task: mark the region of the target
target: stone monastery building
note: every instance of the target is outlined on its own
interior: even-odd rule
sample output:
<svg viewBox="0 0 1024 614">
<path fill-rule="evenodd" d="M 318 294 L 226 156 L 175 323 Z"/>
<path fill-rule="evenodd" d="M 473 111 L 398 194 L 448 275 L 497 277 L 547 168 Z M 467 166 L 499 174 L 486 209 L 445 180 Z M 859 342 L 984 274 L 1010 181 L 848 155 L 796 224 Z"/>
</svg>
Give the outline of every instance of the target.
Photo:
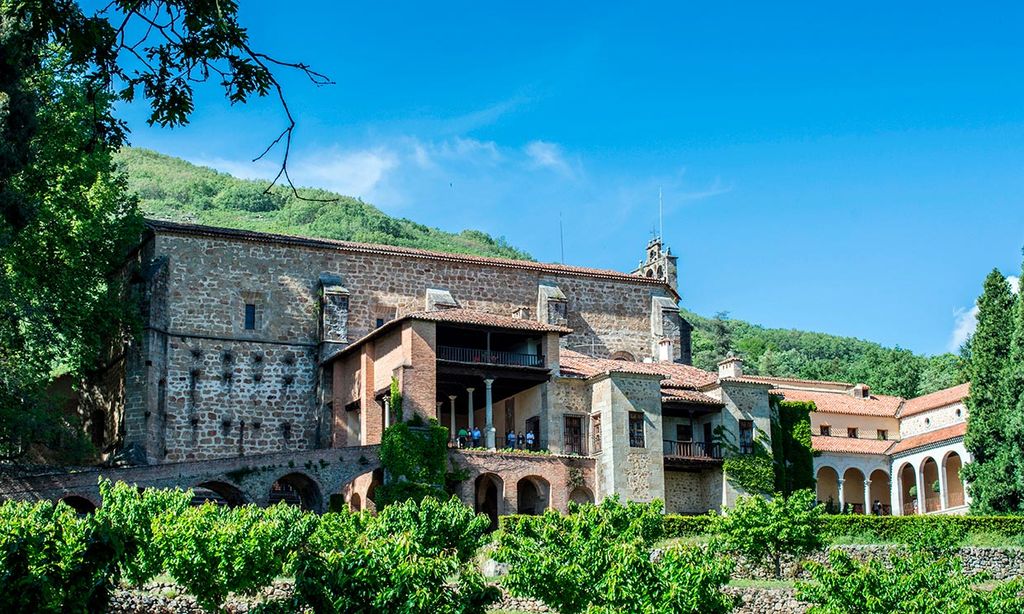
<svg viewBox="0 0 1024 614">
<path fill-rule="evenodd" d="M 690 366 L 690 326 L 678 313 L 676 258 L 656 239 L 650 242 L 639 267 L 630 273 L 151 221 L 137 253 L 131 288 L 142 304 L 143 332 L 107 373 L 106 401 L 89 415 L 89 430 L 106 463 L 104 467 L 72 474 L 56 472 L 0 481 L 0 495 L 22 498 L 63 498 L 82 509 L 98 504 L 95 485 L 98 474 L 148 485 L 193 487 L 210 498 L 231 503 L 291 500 L 318 511 L 340 504 L 372 509 L 375 489 L 384 477 L 375 452 L 385 426 L 403 418 L 436 419 L 452 432 L 480 430 L 480 443 L 453 440 L 450 462 L 467 476 L 456 488 L 464 502 L 491 516 L 566 508 L 569 501 L 597 501 L 613 494 L 634 501 L 663 500 L 668 513 L 699 514 L 730 504 L 740 492 L 723 476 L 724 453 L 751 453 L 756 437 L 770 446 L 770 394 L 817 403 L 812 419 L 819 499 L 857 512 L 908 513 L 963 510 L 967 500 L 957 469 L 970 459 L 963 447 L 965 386 L 908 401 L 874 395 L 863 385 L 745 376 L 740 358 L 727 358 L 714 373 Z M 388 405 L 393 381 L 402 394 L 401 416 Z M 520 450 L 505 450 L 510 429 Z M 919 505 L 908 490 L 913 485 L 924 495 Z"/>
</svg>

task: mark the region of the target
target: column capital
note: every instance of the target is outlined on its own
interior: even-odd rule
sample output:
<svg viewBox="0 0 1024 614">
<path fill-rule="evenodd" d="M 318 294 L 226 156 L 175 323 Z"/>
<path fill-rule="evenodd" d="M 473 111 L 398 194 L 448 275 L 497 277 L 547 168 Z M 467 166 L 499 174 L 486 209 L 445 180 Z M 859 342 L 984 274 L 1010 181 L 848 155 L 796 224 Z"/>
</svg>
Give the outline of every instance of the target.
<svg viewBox="0 0 1024 614">
<path fill-rule="evenodd" d="M 837 482 L 838 482 L 839 485 L 843 485 L 845 483 L 845 479 L 843 478 L 839 478 Z"/>
<path fill-rule="evenodd" d="M 449 399 L 454 402 L 458 397 L 456 396 L 458 395 L 449 395 Z"/>
<path fill-rule="evenodd" d="M 475 388 L 473 387 L 467 387 L 466 390 L 469 394 L 470 393 L 474 392 Z"/>
<path fill-rule="evenodd" d="M 486 378 L 483 380 L 487 388 L 490 388 L 495 380 L 492 378 Z"/>
</svg>

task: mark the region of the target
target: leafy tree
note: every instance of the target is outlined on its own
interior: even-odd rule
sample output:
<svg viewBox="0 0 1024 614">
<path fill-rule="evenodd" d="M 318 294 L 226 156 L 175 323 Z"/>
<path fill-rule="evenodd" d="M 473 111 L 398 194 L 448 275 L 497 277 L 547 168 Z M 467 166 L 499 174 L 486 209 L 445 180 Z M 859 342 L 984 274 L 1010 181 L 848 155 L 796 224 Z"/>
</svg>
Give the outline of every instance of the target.
<svg viewBox="0 0 1024 614">
<path fill-rule="evenodd" d="M 716 558 L 706 551 L 682 548 L 670 549 L 657 556 L 653 555 L 654 544 L 663 534 L 661 502 L 620 504 L 614 496 L 597 505 L 571 506 L 570 514 L 562 515 L 553 511 L 506 526 L 500 534 L 495 559 L 510 564 L 504 584 L 512 593 L 536 598 L 564 614 L 585 612 L 727 612 L 732 602 L 719 591 L 731 572 L 731 563 Z"/>
<path fill-rule="evenodd" d="M 809 611 L 814 614 L 930 614 L 934 612 L 955 612 L 969 614 L 1008 614 L 1021 611 L 1024 606 L 1020 593 L 1024 588 L 1020 580 L 1004 584 L 992 592 L 977 588 L 976 584 L 985 580 L 985 575 L 967 576 L 962 563 L 957 557 L 937 557 L 925 551 L 910 550 L 892 555 L 887 563 L 874 557 L 862 563 L 841 550 L 830 550 L 828 564 L 809 562 L 805 564 L 813 581 L 797 583 L 798 598 L 813 604 Z"/>
<path fill-rule="evenodd" d="M 1017 511 L 1024 511 L 1024 495 L 1014 474 L 1015 456 L 1021 454 L 1007 438 L 1007 391 L 1005 386 L 1013 334 L 1013 311 L 1014 299 L 1007 281 L 999 271 L 994 270 L 986 277 L 983 293 L 978 300 L 977 328 L 971 340 L 971 359 L 968 371 L 971 383 L 970 394 L 966 401 L 968 412 L 968 426 L 964 441 L 974 460 L 962 468 L 964 478 L 969 482 L 974 510 L 983 513 Z"/>
<path fill-rule="evenodd" d="M 732 508 L 727 508 L 721 516 L 716 517 L 713 527 L 716 537 L 712 545 L 726 551 L 742 554 L 752 564 L 771 567 L 775 578 L 781 578 L 782 572 L 781 566 L 783 557 L 799 557 L 821 548 L 821 527 L 822 507 L 816 504 L 814 492 L 810 490 L 799 490 L 786 499 L 780 495 L 770 499 L 759 496 L 741 496 Z"/>
<path fill-rule="evenodd" d="M 947 353 L 933 356 L 928 359 L 925 367 L 920 374 L 917 392 L 915 396 L 921 396 L 936 391 L 952 387 L 965 382 L 966 378 L 964 371 L 965 366 L 961 357 L 952 354 Z"/>
<path fill-rule="evenodd" d="M 266 585 L 284 571 L 292 555 L 305 540 L 315 521 L 315 516 L 303 512 L 297 507 L 281 504 L 266 508 L 251 506 L 228 508 L 208 503 L 201 506 L 188 508 L 175 514 L 161 514 L 153 521 L 153 542 L 159 551 L 167 572 L 194 597 L 203 608 L 209 611 L 220 611 L 230 592 L 250 596 Z"/>
<path fill-rule="evenodd" d="M 733 345 L 731 332 L 728 325 L 729 315 L 727 311 L 719 311 L 712 320 L 711 338 L 714 348 L 716 362 L 722 360 L 729 355 Z"/>
<path fill-rule="evenodd" d="M 382 466 L 385 471 L 385 483 L 377 488 L 377 503 L 382 507 L 392 503 L 412 499 L 418 501 L 426 497 L 445 498 L 444 489 L 448 455 L 447 444 L 449 439 L 448 430 L 433 419 L 427 424 L 418 427 L 406 422 L 398 422 L 384 430 L 379 451 Z"/>
</svg>

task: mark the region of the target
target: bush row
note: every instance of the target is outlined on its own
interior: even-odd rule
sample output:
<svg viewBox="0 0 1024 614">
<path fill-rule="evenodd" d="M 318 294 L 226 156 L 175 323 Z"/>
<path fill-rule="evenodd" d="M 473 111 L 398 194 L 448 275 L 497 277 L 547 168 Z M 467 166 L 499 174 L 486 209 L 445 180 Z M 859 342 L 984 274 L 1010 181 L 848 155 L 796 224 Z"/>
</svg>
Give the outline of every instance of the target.
<svg viewBox="0 0 1024 614">
<path fill-rule="evenodd" d="M 220 611 L 230 594 L 254 595 L 281 575 L 294 575 L 297 603 L 281 604 L 286 611 L 311 607 L 315 613 L 380 612 L 482 613 L 500 595 L 469 562 L 483 543 L 490 520 L 453 499 L 442 503 L 434 499 L 392 504 L 375 516 L 345 510 L 320 516 L 289 506 L 225 508 L 209 504 L 191 508 L 191 491 L 149 489 L 142 491 L 130 485 L 100 482 L 104 504 L 95 514 L 79 515 L 63 503 L 6 502 L 0 505 L 0 612 L 104 612 L 113 588 L 122 582 L 138 585 L 166 572 L 208 611 Z"/>
</svg>

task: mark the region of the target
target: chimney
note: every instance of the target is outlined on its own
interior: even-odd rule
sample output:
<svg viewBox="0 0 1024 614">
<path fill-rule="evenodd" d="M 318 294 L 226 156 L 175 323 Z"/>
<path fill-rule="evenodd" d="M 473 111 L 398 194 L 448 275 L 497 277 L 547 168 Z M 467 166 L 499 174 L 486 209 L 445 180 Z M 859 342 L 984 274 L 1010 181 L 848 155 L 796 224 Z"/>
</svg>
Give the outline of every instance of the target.
<svg viewBox="0 0 1024 614">
<path fill-rule="evenodd" d="M 730 378 L 735 378 L 742 377 L 743 373 L 743 359 L 730 353 L 728 357 L 718 363 L 719 379 Z"/>
<path fill-rule="evenodd" d="M 870 398 L 870 389 L 866 384 L 858 383 L 851 389 L 851 393 L 853 397 L 860 399 L 866 399 Z"/>
<path fill-rule="evenodd" d="M 530 319 L 530 311 L 528 307 L 518 307 L 513 311 L 512 316 L 517 319 L 522 319 L 526 320 Z"/>
<path fill-rule="evenodd" d="M 674 358 L 673 346 L 672 339 L 664 338 L 658 342 L 658 362 L 673 362 Z"/>
</svg>

